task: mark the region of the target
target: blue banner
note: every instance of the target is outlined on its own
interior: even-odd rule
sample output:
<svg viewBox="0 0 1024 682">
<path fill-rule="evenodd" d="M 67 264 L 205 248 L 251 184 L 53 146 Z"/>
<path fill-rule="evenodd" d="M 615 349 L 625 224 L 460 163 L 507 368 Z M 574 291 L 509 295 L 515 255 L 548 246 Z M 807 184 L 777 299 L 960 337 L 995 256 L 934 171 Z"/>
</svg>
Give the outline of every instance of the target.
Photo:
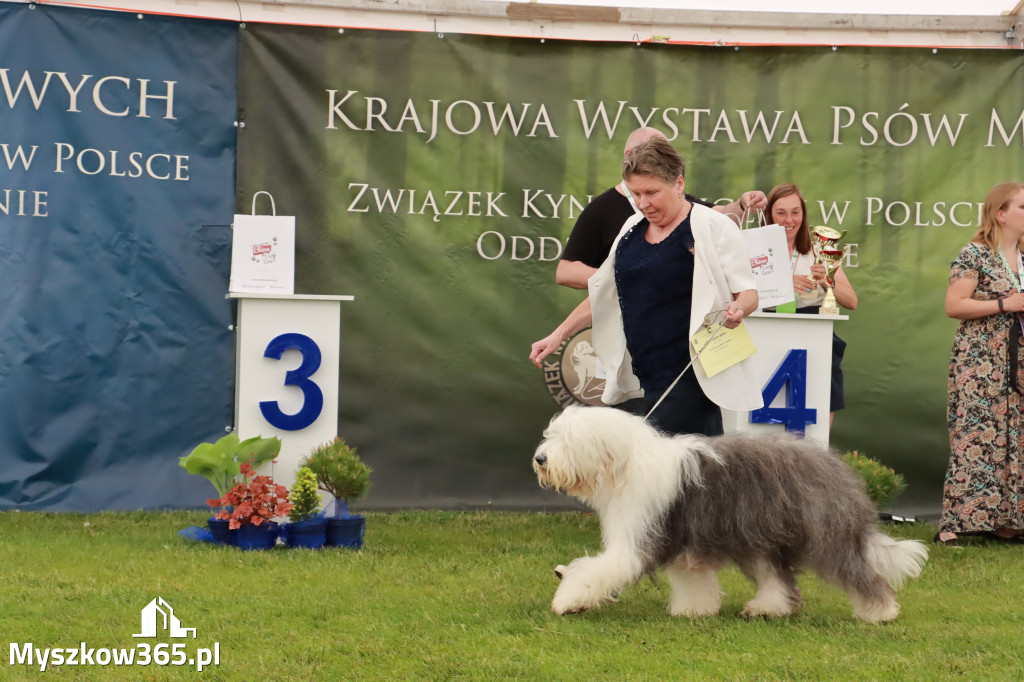
<svg viewBox="0 0 1024 682">
<path fill-rule="evenodd" d="M 0 508 L 82 510 L 196 506 L 210 495 L 176 464 L 198 442 L 218 437 L 232 421 L 233 369 L 232 307 L 226 299 L 234 186 L 237 55 L 237 26 L 232 23 L 21 4 L 1 4 L 0 9 L 0 270 L 5 275 L 0 301 Z"/>
</svg>

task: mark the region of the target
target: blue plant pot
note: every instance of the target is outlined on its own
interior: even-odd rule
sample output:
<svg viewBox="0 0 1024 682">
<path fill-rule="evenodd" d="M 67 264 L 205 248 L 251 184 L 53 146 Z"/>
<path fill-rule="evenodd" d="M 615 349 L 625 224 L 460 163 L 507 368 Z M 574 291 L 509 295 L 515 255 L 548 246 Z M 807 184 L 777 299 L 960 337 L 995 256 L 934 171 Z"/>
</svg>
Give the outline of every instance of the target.
<svg viewBox="0 0 1024 682">
<path fill-rule="evenodd" d="M 229 529 L 229 520 L 219 520 L 214 517 L 210 517 L 207 522 L 207 527 L 213 540 L 219 544 L 232 545 L 236 545 L 236 535 L 237 531 Z"/>
<path fill-rule="evenodd" d="M 327 520 L 323 518 L 315 518 L 286 524 L 281 528 L 281 535 L 285 543 L 290 547 L 297 548 L 318 549 L 325 545 L 327 538 Z"/>
<path fill-rule="evenodd" d="M 328 546 L 342 546 L 359 549 L 363 546 L 366 522 L 362 515 L 352 515 L 354 516 L 327 518 L 326 538 Z"/>
<path fill-rule="evenodd" d="M 235 531 L 236 535 L 236 543 L 239 548 L 243 550 L 260 550 L 271 549 L 276 543 L 279 531 L 278 525 L 273 522 L 266 522 L 258 526 L 244 524 Z"/>
</svg>

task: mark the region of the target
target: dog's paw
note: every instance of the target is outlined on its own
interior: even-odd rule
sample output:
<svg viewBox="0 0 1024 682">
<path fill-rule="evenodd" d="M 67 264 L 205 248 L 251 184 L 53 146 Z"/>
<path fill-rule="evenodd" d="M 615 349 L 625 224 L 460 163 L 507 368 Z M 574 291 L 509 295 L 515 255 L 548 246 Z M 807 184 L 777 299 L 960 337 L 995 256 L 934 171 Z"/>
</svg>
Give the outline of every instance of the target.
<svg viewBox="0 0 1024 682">
<path fill-rule="evenodd" d="M 721 603 L 720 593 L 695 595 L 673 594 L 669 609 L 670 615 L 677 617 L 700 618 L 719 615 Z"/>
<path fill-rule="evenodd" d="M 792 615 L 791 611 L 786 611 L 779 609 L 770 609 L 748 603 L 740 613 L 740 617 L 746 619 L 784 617 Z"/>
<path fill-rule="evenodd" d="M 554 568 L 554 572 L 556 576 L 559 580 L 563 580 L 569 569 L 566 565 L 559 565 Z"/>
<path fill-rule="evenodd" d="M 606 604 L 617 603 L 619 600 L 619 591 L 615 590 L 610 593 L 595 599 L 586 598 L 581 600 L 570 597 L 566 597 L 557 593 L 552 603 L 552 611 L 559 615 L 581 613 L 593 608 Z"/>
<path fill-rule="evenodd" d="M 744 618 L 764 618 L 787 617 L 792 616 L 799 612 L 803 603 L 802 599 L 798 590 L 790 592 L 771 591 L 761 592 L 745 604 L 740 616 Z"/>
<path fill-rule="evenodd" d="M 564 581 L 560 585 L 554 596 L 551 606 L 552 612 L 558 615 L 581 613 L 598 605 L 600 601 L 595 601 L 584 591 L 580 591 L 572 581 Z"/>
<path fill-rule="evenodd" d="M 674 617 L 697 618 L 701 618 L 717 616 L 719 612 L 718 607 L 706 606 L 702 607 L 694 606 L 678 607 L 674 606 L 670 608 L 670 615 Z"/>
<path fill-rule="evenodd" d="M 587 611 L 587 607 L 578 604 L 572 605 L 559 605 L 557 600 L 552 602 L 551 610 L 555 614 L 560 616 L 563 615 L 567 615 L 583 613 Z"/>
<path fill-rule="evenodd" d="M 855 605 L 854 616 L 864 622 L 876 624 L 890 622 L 898 617 L 900 610 L 899 604 L 893 599 L 886 599 L 875 603 L 860 603 Z"/>
</svg>

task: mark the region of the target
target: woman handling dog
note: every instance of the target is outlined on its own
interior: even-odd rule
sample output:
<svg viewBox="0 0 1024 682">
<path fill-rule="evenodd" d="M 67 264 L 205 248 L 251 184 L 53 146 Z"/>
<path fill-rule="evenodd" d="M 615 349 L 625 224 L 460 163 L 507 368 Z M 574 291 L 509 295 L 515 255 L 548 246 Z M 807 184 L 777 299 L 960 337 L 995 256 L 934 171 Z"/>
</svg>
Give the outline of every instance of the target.
<svg viewBox="0 0 1024 682">
<path fill-rule="evenodd" d="M 708 208 L 690 203 L 684 196 L 684 161 L 666 139 L 655 137 L 636 146 L 625 157 L 622 176 L 642 215 L 633 216 L 624 224 L 607 259 L 589 281 L 589 296 L 550 335 L 532 345 L 530 360 L 537 366 L 573 334 L 593 324 L 593 346 L 607 374 L 603 401 L 610 405 L 643 395 L 649 410 L 658 404 L 649 421 L 666 433 L 722 434 L 721 407 L 744 412 L 762 407 L 760 388 L 744 360 L 709 378 L 695 362 L 669 393 L 665 393 L 690 362 L 693 353 L 688 339 L 704 325 L 716 329 L 720 321 L 729 330 L 738 326 L 745 316 L 757 309 L 758 297 L 744 242 L 735 223 Z"/>
<path fill-rule="evenodd" d="M 945 303 L 946 314 L 961 321 L 954 340 L 949 372 L 947 417 L 951 452 L 944 488 L 942 516 L 935 542 L 959 547 L 957 534 L 980 535 L 1006 542 L 1024 542 L 1024 386 L 1024 355 L 1021 351 L 1021 316 L 1024 306 L 1024 183 L 1004 183 L 991 188 L 984 202 L 980 229 L 952 263 Z"/>
<path fill-rule="evenodd" d="M 771 222 L 784 227 L 792 266 L 795 298 L 795 308 L 791 308 L 791 312 L 807 314 L 817 314 L 825 298 L 825 270 L 823 264 L 815 263 L 805 201 L 798 187 L 790 182 L 775 186 L 769 193 L 765 212 Z M 834 412 L 845 407 L 843 374 L 841 364 L 847 343 L 833 332 L 832 359 L 832 371 L 830 397 L 830 424 Z M 859 302 L 856 293 L 842 267 L 835 271 L 833 292 L 839 305 L 848 310 L 855 310 Z"/>
</svg>

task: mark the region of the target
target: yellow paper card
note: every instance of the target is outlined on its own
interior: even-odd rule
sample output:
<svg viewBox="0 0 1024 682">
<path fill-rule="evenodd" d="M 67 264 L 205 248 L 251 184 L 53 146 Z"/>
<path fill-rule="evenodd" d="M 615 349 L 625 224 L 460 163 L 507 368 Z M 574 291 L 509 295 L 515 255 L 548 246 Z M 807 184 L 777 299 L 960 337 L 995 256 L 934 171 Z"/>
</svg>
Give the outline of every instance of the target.
<svg viewBox="0 0 1024 682">
<path fill-rule="evenodd" d="M 720 327 L 712 333 L 710 329 L 702 326 L 690 341 L 698 355 L 698 361 L 707 376 L 711 377 L 729 367 L 753 355 L 757 351 L 745 325 L 742 321 L 739 326 L 734 329 Z"/>
</svg>

